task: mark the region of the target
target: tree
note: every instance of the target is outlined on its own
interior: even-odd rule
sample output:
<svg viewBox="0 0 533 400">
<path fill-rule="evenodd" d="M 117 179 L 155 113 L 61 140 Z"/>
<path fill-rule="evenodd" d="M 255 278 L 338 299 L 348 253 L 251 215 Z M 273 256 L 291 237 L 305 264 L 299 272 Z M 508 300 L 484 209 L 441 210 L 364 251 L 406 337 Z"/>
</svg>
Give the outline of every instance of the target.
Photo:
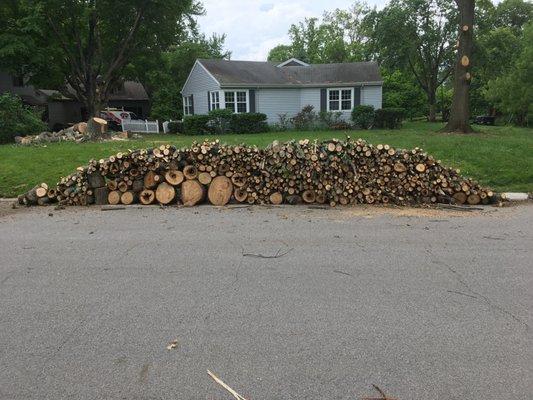
<svg viewBox="0 0 533 400">
<path fill-rule="evenodd" d="M 456 11 L 450 0 L 392 0 L 389 5 L 380 11 L 374 10 L 365 18 L 365 24 L 370 35 L 369 46 L 373 58 L 377 60 L 386 68 L 399 68 L 410 71 L 426 94 L 429 111 L 428 121 L 436 121 L 436 96 L 437 90 L 448 78 L 453 70 L 453 47 L 455 37 L 454 30 L 456 15 Z"/>
<path fill-rule="evenodd" d="M 278 62 L 282 62 L 290 59 L 294 57 L 293 54 L 292 46 L 290 45 L 285 45 L 281 44 L 273 48 L 269 51 L 268 57 L 268 61 Z"/>
<path fill-rule="evenodd" d="M 443 129 L 444 132 L 452 132 L 471 133 L 472 129 L 469 122 L 470 114 L 469 91 L 471 79 L 471 63 L 474 32 L 474 20 L 475 0 L 456 0 L 459 11 L 459 32 L 457 46 L 457 53 L 454 77 L 452 105 L 448 122 Z"/>
<path fill-rule="evenodd" d="M 419 86 L 413 80 L 412 75 L 397 69 L 391 71 L 382 68 L 381 74 L 383 79 L 383 107 L 401 108 L 405 109 L 406 117 L 411 118 L 418 116 L 423 116 L 427 110 L 425 94 Z"/>
<path fill-rule="evenodd" d="M 203 11 L 200 5 L 192 0 L 127 0 L 118 2 L 111 0 L 40 0 L 31 2 L 45 23 L 46 29 L 44 33 L 54 38 L 61 48 L 61 57 L 55 61 L 60 65 L 69 88 L 64 87 L 62 91 L 65 95 L 72 96 L 82 103 L 87 109 L 89 115 L 97 115 L 102 106 L 106 103 L 112 90 L 119 84 L 125 67 L 137 53 L 148 51 L 157 53 L 169 47 L 186 27 L 191 17 L 199 14 Z"/>
<path fill-rule="evenodd" d="M 231 52 L 224 50 L 225 39 L 225 35 L 214 35 L 208 38 L 194 30 L 187 34 L 187 37 L 180 40 L 180 44 L 172 47 L 161 55 L 161 60 L 157 68 L 152 68 L 145 78 L 145 86 L 150 87 L 152 104 L 151 117 L 164 120 L 176 119 L 180 119 L 182 112 L 182 98 L 180 92 L 196 59 L 201 58 L 221 58 L 230 59 Z"/>
<path fill-rule="evenodd" d="M 14 96 L 8 93 L 0 95 L 0 143 L 12 142 L 15 136 L 24 136 L 41 132 L 45 130 L 46 126 L 41 120 L 36 110 L 30 107 L 24 106 L 21 100 L 18 96 Z"/>
<path fill-rule="evenodd" d="M 489 81 L 487 86 L 486 93 L 487 98 L 492 101 L 503 111 L 509 114 L 510 120 L 514 119 L 518 124 L 527 126 L 529 123 L 529 116 L 533 111 L 532 107 L 533 101 L 533 88 L 531 81 L 533 74 L 533 23 L 529 23 L 524 28 L 521 43 L 522 49 L 509 71 L 502 76 Z"/>
</svg>

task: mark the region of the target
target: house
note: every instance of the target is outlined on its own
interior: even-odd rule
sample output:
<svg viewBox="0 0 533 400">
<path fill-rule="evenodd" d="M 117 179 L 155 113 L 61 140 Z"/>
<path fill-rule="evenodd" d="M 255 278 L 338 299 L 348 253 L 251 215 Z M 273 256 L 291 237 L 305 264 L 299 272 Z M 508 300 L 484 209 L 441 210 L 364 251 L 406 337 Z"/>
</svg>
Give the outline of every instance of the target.
<svg viewBox="0 0 533 400">
<path fill-rule="evenodd" d="M 309 64 L 293 58 L 282 63 L 200 59 L 196 61 L 182 89 L 184 115 L 205 114 L 214 109 L 225 108 L 237 113 L 257 112 L 266 114 L 268 123 L 277 123 L 280 114 L 286 114 L 291 118 L 307 105 L 312 105 L 316 111 L 340 111 L 346 119 L 350 118 L 350 113 L 354 106 L 362 104 L 371 105 L 378 110 L 382 105 L 382 81 L 377 63 L 373 62 L 340 63 L 332 64 Z"/>
<path fill-rule="evenodd" d="M 8 92 L 19 96 L 25 104 L 33 106 L 39 106 L 45 109 L 45 119 L 50 129 L 57 130 L 74 123 L 87 120 L 88 116 L 86 111 L 82 104 L 76 100 L 65 96 L 56 90 L 37 89 L 31 85 L 26 85 L 23 80 L 4 72 L 0 71 L 0 93 Z M 123 108 L 124 110 L 133 112 L 140 118 L 145 118 L 149 115 L 150 109 L 150 104 L 148 95 L 145 89 L 141 83 L 133 81 L 124 81 L 120 86 L 111 93 L 107 106 L 114 108 Z"/>
</svg>

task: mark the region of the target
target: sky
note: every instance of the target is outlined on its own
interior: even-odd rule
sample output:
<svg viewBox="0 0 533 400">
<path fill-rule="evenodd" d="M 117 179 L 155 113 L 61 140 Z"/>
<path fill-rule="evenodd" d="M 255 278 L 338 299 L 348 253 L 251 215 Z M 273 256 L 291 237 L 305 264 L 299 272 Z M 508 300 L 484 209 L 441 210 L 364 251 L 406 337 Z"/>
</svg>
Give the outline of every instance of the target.
<svg viewBox="0 0 533 400">
<path fill-rule="evenodd" d="M 324 10 L 333 10 L 337 8 L 346 9 L 354 2 L 349 0 L 214 0 L 201 0 L 207 13 L 198 19 L 200 30 L 209 36 L 213 33 L 221 34 L 226 33 L 226 48 L 232 52 L 232 60 L 243 60 L 262 61 L 266 60 L 269 50 L 279 44 L 288 44 L 289 40 L 287 33 L 291 24 L 302 21 L 307 17 L 320 17 Z M 387 0 L 367 0 L 368 5 L 382 7 Z"/>
</svg>

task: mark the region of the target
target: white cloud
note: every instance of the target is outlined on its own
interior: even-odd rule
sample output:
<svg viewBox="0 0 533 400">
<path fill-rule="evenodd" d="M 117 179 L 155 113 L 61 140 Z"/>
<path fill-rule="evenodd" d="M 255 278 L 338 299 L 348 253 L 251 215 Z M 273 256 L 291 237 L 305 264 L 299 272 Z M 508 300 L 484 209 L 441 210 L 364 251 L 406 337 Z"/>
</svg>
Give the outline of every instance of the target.
<svg viewBox="0 0 533 400">
<path fill-rule="evenodd" d="M 207 14 L 199 18 L 200 29 L 208 35 L 212 33 L 227 33 L 226 48 L 232 52 L 232 58 L 244 60 L 266 60 L 269 50 L 279 44 L 289 42 L 287 32 L 291 24 L 297 23 L 307 17 L 320 17 L 324 10 L 332 10 L 336 8 L 347 8 L 352 2 L 345 0 L 312 1 L 306 0 L 277 0 L 273 1 L 263 0 L 202 0 Z M 382 4 L 385 0 L 368 1 L 372 4 Z"/>
</svg>

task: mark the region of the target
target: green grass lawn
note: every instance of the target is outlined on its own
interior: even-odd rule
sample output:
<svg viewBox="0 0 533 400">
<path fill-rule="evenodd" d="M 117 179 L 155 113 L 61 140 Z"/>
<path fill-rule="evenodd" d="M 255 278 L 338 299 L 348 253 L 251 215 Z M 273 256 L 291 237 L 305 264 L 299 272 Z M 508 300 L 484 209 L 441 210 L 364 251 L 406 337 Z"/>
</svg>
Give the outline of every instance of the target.
<svg viewBox="0 0 533 400">
<path fill-rule="evenodd" d="M 533 129 L 510 127 L 477 127 L 479 133 L 468 135 L 435 133 L 443 125 L 424 122 L 407 122 L 401 130 L 395 130 L 304 132 L 271 132 L 262 134 L 228 135 L 217 136 L 221 141 L 230 144 L 245 143 L 262 147 L 277 139 L 281 141 L 306 138 L 323 140 L 334 137 L 343 138 L 348 134 L 353 138 L 362 138 L 373 144 L 386 143 L 398 148 L 407 148 L 420 147 L 440 159 L 447 165 L 460 168 L 463 174 L 474 178 L 497 191 L 533 191 Z M 40 146 L 25 147 L 13 145 L 0 145 L 0 197 L 13 197 L 25 191 L 40 182 L 55 184 L 61 176 L 67 175 L 77 167 L 86 164 L 89 159 L 106 157 L 116 152 L 142 147 L 151 147 L 165 143 L 173 144 L 179 147 L 188 145 L 195 140 L 202 140 L 203 137 L 164 135 L 147 135 L 143 140 L 97 143 L 57 143 Z"/>
</svg>

